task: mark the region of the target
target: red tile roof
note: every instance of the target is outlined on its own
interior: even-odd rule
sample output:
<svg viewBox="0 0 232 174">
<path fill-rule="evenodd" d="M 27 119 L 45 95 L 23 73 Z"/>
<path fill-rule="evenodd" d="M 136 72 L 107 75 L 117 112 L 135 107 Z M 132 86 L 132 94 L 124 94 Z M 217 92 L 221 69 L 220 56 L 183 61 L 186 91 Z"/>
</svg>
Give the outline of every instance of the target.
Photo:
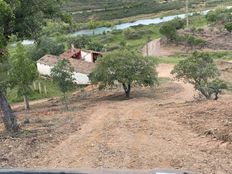
<svg viewBox="0 0 232 174">
<path fill-rule="evenodd" d="M 91 62 L 87 62 L 83 60 L 79 60 L 71 58 L 69 59 L 68 60 L 73 68 L 74 68 L 74 71 L 78 73 L 88 74 L 92 72 L 92 71 L 95 66 L 95 64 Z M 36 62 L 38 63 L 47 65 L 52 66 L 53 66 L 58 62 L 59 58 L 56 56 L 50 55 L 46 55 L 44 56 Z"/>
<path fill-rule="evenodd" d="M 76 54 L 80 52 L 81 50 L 76 48 L 72 48 L 66 51 L 60 55 L 60 58 L 67 59 L 72 57 Z"/>
<path fill-rule="evenodd" d="M 45 55 L 36 62 L 42 64 L 43 64 L 51 66 L 54 66 L 58 61 L 58 57 L 53 55 L 48 54 L 46 55 Z"/>
</svg>

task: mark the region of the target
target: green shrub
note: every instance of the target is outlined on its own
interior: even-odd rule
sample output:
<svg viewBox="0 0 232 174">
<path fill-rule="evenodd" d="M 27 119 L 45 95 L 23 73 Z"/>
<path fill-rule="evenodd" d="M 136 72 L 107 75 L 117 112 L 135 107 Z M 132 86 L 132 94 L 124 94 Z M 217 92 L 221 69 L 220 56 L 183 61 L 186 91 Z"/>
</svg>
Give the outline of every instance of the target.
<svg viewBox="0 0 232 174">
<path fill-rule="evenodd" d="M 218 93 L 219 95 L 222 91 L 222 90 L 227 88 L 227 86 L 225 82 L 221 80 L 218 79 L 218 78 L 220 74 L 218 69 L 216 65 L 211 57 L 208 53 L 204 53 L 194 52 L 191 57 L 188 58 L 179 62 L 174 68 L 174 70 L 170 73 L 175 74 L 175 75 L 177 79 L 183 79 L 190 83 L 194 85 L 195 89 L 197 90 L 204 96 L 208 99 L 212 99 L 217 100 L 218 98 Z"/>
<path fill-rule="evenodd" d="M 186 44 L 191 47 L 198 46 L 201 48 L 205 46 L 206 45 L 206 41 L 200 38 L 195 37 L 191 35 L 188 35 L 184 36 L 184 37 L 186 41 Z"/>
<path fill-rule="evenodd" d="M 87 47 L 91 42 L 91 38 L 87 36 L 79 36 L 75 37 L 70 37 L 68 40 L 69 45 L 74 44 L 75 47 L 78 48 L 87 48 Z"/>
<path fill-rule="evenodd" d="M 163 35 L 170 41 L 175 41 L 177 38 L 177 32 L 175 27 L 170 23 L 166 23 L 162 25 L 159 31 L 162 35 Z"/>
<path fill-rule="evenodd" d="M 232 32 L 232 22 L 225 24 L 225 27 L 227 31 Z"/>
<path fill-rule="evenodd" d="M 176 30 L 183 29 L 185 27 L 185 23 L 182 19 L 178 18 L 176 18 L 170 22 L 176 29 Z"/>
<path fill-rule="evenodd" d="M 126 29 L 123 33 L 125 38 L 131 40 L 139 39 L 143 37 L 142 36 L 139 32 L 135 30 L 130 28 L 131 29 Z"/>
<path fill-rule="evenodd" d="M 56 42 L 56 41 L 51 38 L 44 36 L 43 35 L 38 41 L 35 46 L 31 47 L 28 50 L 28 51 L 30 55 L 35 61 L 39 59 L 46 54 L 59 55 L 64 52 L 65 47 L 64 46 L 63 44 L 60 44 Z"/>
<path fill-rule="evenodd" d="M 221 9 L 217 9 L 213 11 L 213 10 L 209 12 L 208 13 L 206 16 L 207 21 L 210 23 L 219 23 L 224 24 L 232 21 L 232 9 L 225 9 L 219 8 Z"/>
</svg>

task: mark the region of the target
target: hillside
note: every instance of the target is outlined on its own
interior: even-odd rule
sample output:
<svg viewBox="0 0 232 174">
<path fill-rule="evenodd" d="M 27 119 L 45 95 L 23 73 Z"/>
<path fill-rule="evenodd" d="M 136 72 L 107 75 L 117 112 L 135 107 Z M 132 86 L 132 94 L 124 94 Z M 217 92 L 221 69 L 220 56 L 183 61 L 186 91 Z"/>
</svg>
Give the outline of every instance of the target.
<svg viewBox="0 0 232 174">
<path fill-rule="evenodd" d="M 100 20 L 105 20 L 118 19 L 144 14 L 158 13 L 173 10 L 180 10 L 184 11 L 185 4 L 185 0 L 162 0 L 164 1 L 156 0 L 139 0 L 141 1 L 133 0 L 104 0 L 100 1 L 90 0 L 68 0 L 63 9 L 68 12 L 72 12 L 75 22 L 85 22 L 91 19 Z M 203 7 L 207 8 L 217 6 L 219 2 L 222 3 L 230 3 L 225 0 L 206 0 L 204 5 L 203 1 L 195 0 L 190 0 L 189 5 L 190 9 L 194 10 L 194 9 Z"/>
<path fill-rule="evenodd" d="M 226 94 L 221 97 L 219 101 L 207 101 L 203 100 L 199 101 L 193 99 L 194 93 L 192 86 L 188 84 L 171 80 L 170 72 L 173 67 L 171 64 L 160 64 L 158 68 L 159 76 L 167 79 L 154 89 L 142 88 L 133 89 L 132 99 L 128 100 L 124 100 L 120 90 L 104 91 L 100 92 L 92 90 L 79 93 L 73 96 L 70 102 L 71 111 L 67 112 L 62 111 L 62 102 L 56 99 L 33 105 L 31 110 L 26 113 L 19 108 L 15 108 L 18 118 L 21 123 L 22 131 L 13 137 L 9 137 L 2 132 L 0 135 L 0 142 L 2 145 L 0 151 L 0 166 L 5 168 L 12 167 L 71 168 L 85 167 L 102 168 L 114 168 L 143 169 L 166 168 L 185 169 L 205 174 L 230 173 L 232 168 L 231 159 L 231 144 L 232 140 L 231 133 L 231 96 Z"/>
</svg>

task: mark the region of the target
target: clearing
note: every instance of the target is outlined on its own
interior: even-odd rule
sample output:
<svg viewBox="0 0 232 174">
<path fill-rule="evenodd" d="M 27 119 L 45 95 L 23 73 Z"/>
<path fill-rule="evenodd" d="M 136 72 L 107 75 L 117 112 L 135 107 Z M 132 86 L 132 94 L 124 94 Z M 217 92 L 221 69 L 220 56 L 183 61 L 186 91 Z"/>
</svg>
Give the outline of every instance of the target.
<svg viewBox="0 0 232 174">
<path fill-rule="evenodd" d="M 14 137 L 10 138 L 4 132 L 0 136 L 1 147 L 0 152 L 0 167 L 28 167 L 32 168 L 36 167 L 63 168 L 122 168 L 139 169 L 168 168 L 185 169 L 203 173 L 231 173 L 232 163 L 231 145 L 232 139 L 231 131 L 232 129 L 232 119 L 230 107 L 232 107 L 231 96 L 226 94 L 218 101 L 193 101 L 194 94 L 193 86 L 171 80 L 164 80 L 159 87 L 151 89 L 149 88 L 133 89 L 132 96 L 133 98 L 129 100 L 123 100 L 122 91 L 117 89 L 99 92 L 97 91 L 82 92 L 73 96 L 70 102 L 71 107 L 71 111 L 67 112 L 62 112 L 60 100 L 55 99 L 33 105 L 31 110 L 26 113 L 20 109 L 17 109 L 17 114 L 21 122 L 22 132 Z M 174 65 L 166 64 L 161 64 L 158 68 L 161 77 L 172 78 L 170 72 Z M 29 123 L 25 123 L 26 119 L 29 119 Z"/>
</svg>

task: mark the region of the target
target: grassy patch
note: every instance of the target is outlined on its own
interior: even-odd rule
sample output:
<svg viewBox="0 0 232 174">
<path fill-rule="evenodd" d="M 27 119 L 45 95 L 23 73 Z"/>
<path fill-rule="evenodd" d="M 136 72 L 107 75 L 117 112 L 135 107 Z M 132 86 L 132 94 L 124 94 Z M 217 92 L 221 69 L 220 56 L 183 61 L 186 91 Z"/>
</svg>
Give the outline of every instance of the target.
<svg viewBox="0 0 232 174">
<path fill-rule="evenodd" d="M 62 96 L 62 92 L 59 89 L 52 81 L 48 79 L 40 78 L 39 80 L 35 82 L 36 84 L 36 90 L 33 85 L 32 88 L 33 89 L 31 95 L 29 96 L 29 100 L 36 100 L 45 98 L 49 98 L 53 97 Z M 8 89 L 7 94 L 7 98 L 9 102 L 9 103 L 13 103 L 22 102 L 23 100 L 23 98 L 22 97 L 17 95 L 17 89 L 13 88 L 15 89 Z M 84 86 L 79 86 L 77 85 L 74 89 L 69 92 L 68 95 L 69 95 L 73 92 L 81 89 Z M 41 94 L 39 91 L 39 81 L 41 85 Z M 47 91 L 47 95 L 45 92 L 45 85 L 46 87 Z"/>
</svg>

